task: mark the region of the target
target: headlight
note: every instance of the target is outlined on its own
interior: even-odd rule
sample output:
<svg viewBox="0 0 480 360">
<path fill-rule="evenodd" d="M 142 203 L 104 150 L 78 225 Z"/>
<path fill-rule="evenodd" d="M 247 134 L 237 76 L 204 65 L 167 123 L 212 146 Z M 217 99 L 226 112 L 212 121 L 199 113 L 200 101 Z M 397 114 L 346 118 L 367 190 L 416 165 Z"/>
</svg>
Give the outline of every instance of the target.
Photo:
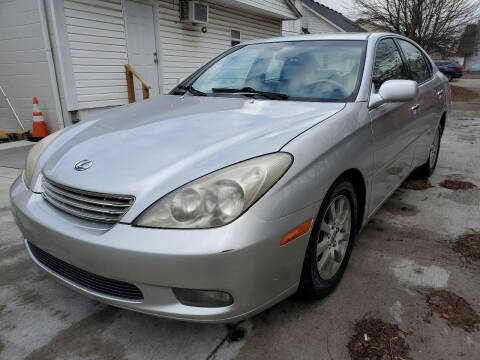
<svg viewBox="0 0 480 360">
<path fill-rule="evenodd" d="M 35 171 L 36 165 L 40 157 L 44 151 L 63 131 L 68 128 L 63 129 L 55 132 L 49 135 L 33 146 L 28 153 L 26 159 L 25 163 L 24 178 L 25 183 L 29 189 L 30 188 L 34 171 Z"/>
<path fill-rule="evenodd" d="M 221 226 L 231 222 L 237 218 L 253 204 L 280 179 L 292 163 L 293 159 L 289 153 L 274 153 L 244 161 L 211 173 L 181 187 L 168 194 L 156 202 L 141 214 L 133 223 L 137 226 L 159 228 L 209 228 Z"/>
</svg>

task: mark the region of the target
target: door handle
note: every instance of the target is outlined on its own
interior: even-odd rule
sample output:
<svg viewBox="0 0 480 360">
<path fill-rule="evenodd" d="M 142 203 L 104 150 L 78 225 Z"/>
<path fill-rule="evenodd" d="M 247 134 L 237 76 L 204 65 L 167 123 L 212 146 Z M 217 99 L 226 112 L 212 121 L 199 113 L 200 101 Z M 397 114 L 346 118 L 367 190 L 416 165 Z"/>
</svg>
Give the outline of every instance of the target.
<svg viewBox="0 0 480 360">
<path fill-rule="evenodd" d="M 437 96 L 440 97 L 444 95 L 444 89 L 440 89 L 442 90 L 438 90 L 436 93 Z"/>
<path fill-rule="evenodd" d="M 420 105 L 418 104 L 413 104 L 415 105 L 411 106 L 410 110 L 412 111 L 410 112 L 416 112 L 414 111 L 418 110 Z"/>
<path fill-rule="evenodd" d="M 155 52 L 153 54 L 154 59 L 154 63 L 158 63 L 158 54 L 159 53 Z"/>
</svg>

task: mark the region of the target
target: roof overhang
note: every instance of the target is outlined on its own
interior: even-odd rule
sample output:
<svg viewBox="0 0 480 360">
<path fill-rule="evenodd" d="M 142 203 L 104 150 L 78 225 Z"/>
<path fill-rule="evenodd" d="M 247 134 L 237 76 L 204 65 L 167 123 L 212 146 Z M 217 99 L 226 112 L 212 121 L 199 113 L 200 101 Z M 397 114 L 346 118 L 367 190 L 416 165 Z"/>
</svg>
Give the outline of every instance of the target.
<svg viewBox="0 0 480 360">
<path fill-rule="evenodd" d="M 303 3 L 302 2 L 302 6 L 309 11 L 314 15 L 318 17 L 327 23 L 341 32 L 346 32 L 346 31 L 336 24 L 310 7 L 307 4 Z"/>
<path fill-rule="evenodd" d="M 302 17 L 302 13 L 297 8 L 292 0 L 280 0 L 285 3 L 285 11 L 282 11 L 276 8 L 272 8 L 267 2 L 258 4 L 254 4 L 249 0 L 215 0 L 215 2 L 223 4 L 227 6 L 246 10 L 247 11 L 263 15 L 280 20 L 295 20 Z"/>
</svg>

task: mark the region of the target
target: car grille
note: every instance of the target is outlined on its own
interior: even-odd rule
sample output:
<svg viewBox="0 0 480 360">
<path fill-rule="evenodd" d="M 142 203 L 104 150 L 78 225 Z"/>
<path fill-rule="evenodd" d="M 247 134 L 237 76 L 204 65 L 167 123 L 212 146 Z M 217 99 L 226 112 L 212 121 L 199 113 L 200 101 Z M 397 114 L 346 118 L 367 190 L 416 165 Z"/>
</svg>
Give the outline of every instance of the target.
<svg viewBox="0 0 480 360">
<path fill-rule="evenodd" d="M 119 222 L 122 217 L 128 210 L 134 202 L 134 197 L 126 195 L 117 195 L 98 193 L 75 189 L 55 183 L 43 176 L 42 183 L 42 195 L 45 200 L 53 206 L 71 215 L 76 217 L 98 222 L 115 223 Z"/>
<path fill-rule="evenodd" d="M 28 246 L 32 254 L 37 261 L 55 273 L 75 283 L 95 292 L 115 297 L 129 300 L 142 301 L 143 299 L 143 294 L 137 286 L 129 283 L 100 276 L 78 268 L 63 261 L 51 255 L 32 244 L 33 243 L 28 242 Z"/>
</svg>

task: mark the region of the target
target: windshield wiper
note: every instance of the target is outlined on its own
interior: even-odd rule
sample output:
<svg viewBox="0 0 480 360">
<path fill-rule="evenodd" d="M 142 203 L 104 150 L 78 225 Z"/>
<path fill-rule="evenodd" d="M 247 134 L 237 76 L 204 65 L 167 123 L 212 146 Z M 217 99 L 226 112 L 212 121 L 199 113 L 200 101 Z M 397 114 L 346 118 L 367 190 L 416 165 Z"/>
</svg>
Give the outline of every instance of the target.
<svg viewBox="0 0 480 360">
<path fill-rule="evenodd" d="M 217 93 L 240 93 L 243 95 L 260 95 L 272 100 L 285 100 L 289 98 L 289 96 L 285 94 L 280 93 L 263 91 L 257 90 L 251 87 L 245 87 L 240 89 L 230 88 L 212 88 L 212 92 Z"/>
<path fill-rule="evenodd" d="M 207 96 L 207 94 L 194 88 L 192 85 L 185 86 L 181 86 L 181 85 L 177 87 L 180 89 L 189 91 L 192 95 L 197 96 Z"/>
</svg>

